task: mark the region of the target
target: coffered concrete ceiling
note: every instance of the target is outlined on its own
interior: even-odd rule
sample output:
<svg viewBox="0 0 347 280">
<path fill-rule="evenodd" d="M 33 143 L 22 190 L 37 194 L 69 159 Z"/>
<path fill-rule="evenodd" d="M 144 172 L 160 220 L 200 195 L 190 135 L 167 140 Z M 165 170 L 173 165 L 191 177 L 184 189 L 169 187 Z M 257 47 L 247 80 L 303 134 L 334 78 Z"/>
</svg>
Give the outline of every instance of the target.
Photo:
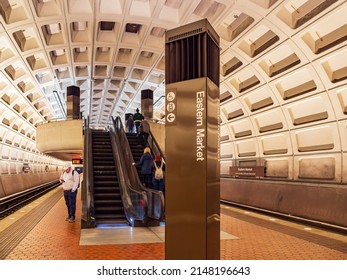
<svg viewBox="0 0 347 280">
<path fill-rule="evenodd" d="M 30 112 L 29 123 L 34 124 L 42 121 L 65 117 L 66 88 L 72 84 L 81 88 L 81 111 L 84 117 L 89 116 L 92 125 L 102 126 L 108 123 L 110 116 L 122 116 L 127 112 L 134 112 L 140 105 L 140 93 L 142 89 L 152 89 L 155 93 L 154 102 L 159 101 L 164 93 L 164 66 L 165 62 L 164 51 L 165 30 L 206 17 L 212 22 L 218 22 L 232 7 L 234 1 L 224 1 L 196 0 L 192 1 L 172 0 L 61 0 L 2 0 L 0 3 L 1 19 L 0 41 L 2 45 L 0 58 L 2 89 L 7 92 L 10 105 L 18 104 L 20 112 Z M 161 118 L 163 111 L 158 102 L 155 106 L 156 118 Z"/>
<path fill-rule="evenodd" d="M 0 126 L 1 154 L 3 158 L 12 158 L 13 150 L 36 152 L 35 142 L 36 126 L 43 121 L 65 118 L 66 88 L 72 84 L 81 88 L 81 111 L 84 117 L 89 116 L 92 125 L 103 128 L 112 116 L 124 117 L 124 113 L 133 113 L 140 105 L 140 92 L 144 89 L 154 90 L 154 119 L 164 120 L 165 68 L 165 31 L 207 17 L 220 36 L 221 151 L 222 169 L 231 165 L 233 161 L 277 157 L 281 156 L 291 158 L 289 166 L 301 155 L 330 153 L 337 168 L 336 180 L 347 181 L 342 169 L 347 161 L 347 39 L 347 4 L 344 0 L 119 0 L 0 0 Z M 288 167 L 287 175 L 296 173 Z"/>
</svg>

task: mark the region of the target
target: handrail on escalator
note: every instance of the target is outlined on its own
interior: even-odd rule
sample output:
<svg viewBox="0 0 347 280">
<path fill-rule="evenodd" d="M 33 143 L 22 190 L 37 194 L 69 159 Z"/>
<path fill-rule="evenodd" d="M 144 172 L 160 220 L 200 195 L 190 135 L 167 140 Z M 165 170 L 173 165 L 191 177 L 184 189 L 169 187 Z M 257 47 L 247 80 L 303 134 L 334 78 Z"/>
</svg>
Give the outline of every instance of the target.
<svg viewBox="0 0 347 280">
<path fill-rule="evenodd" d="M 132 187 L 138 190 L 145 191 L 147 197 L 148 207 L 148 217 L 152 219 L 162 222 L 164 218 L 165 209 L 164 198 L 163 192 L 147 188 L 142 184 L 138 176 L 136 167 L 131 164 L 134 160 L 131 151 L 121 120 L 118 116 L 116 119 L 113 119 L 113 126 L 115 130 L 116 135 L 121 146 L 121 151 L 123 154 L 124 161 L 126 164 L 130 181 Z"/>
<path fill-rule="evenodd" d="M 92 155 L 92 143 L 91 130 L 89 127 L 89 117 L 84 120 L 84 145 L 83 170 L 82 195 L 82 227 L 95 227 L 94 210 L 94 185 L 92 165 L 93 160 Z"/>
<path fill-rule="evenodd" d="M 160 147 L 158 143 L 153 135 L 151 131 L 150 130 L 149 136 L 147 140 L 147 143 L 151 150 L 153 156 L 158 155 L 160 155 L 163 160 L 164 158 L 164 163 L 165 161 L 165 156 Z"/>
<path fill-rule="evenodd" d="M 130 179 L 129 170 L 129 166 L 125 160 L 121 140 L 118 136 L 116 128 L 112 125 L 110 128 L 112 148 L 114 157 L 116 162 L 118 175 L 119 177 L 119 182 L 123 204 L 125 211 L 126 216 L 128 220 L 133 226 L 142 225 L 146 224 L 148 219 L 148 207 L 147 196 L 144 190 L 134 187 Z"/>
</svg>

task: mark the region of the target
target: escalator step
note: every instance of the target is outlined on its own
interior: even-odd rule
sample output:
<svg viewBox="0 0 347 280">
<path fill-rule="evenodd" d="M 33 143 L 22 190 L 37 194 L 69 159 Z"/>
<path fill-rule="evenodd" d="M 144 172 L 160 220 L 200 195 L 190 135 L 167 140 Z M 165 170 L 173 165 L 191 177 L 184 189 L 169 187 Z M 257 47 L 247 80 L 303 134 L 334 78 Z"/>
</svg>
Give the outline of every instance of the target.
<svg viewBox="0 0 347 280">
<path fill-rule="evenodd" d="M 94 170 L 93 175 L 96 176 L 117 176 L 116 170 L 113 167 L 113 170 L 103 170 L 105 169 Z"/>
<path fill-rule="evenodd" d="M 118 186 L 118 181 L 94 181 L 94 187 L 104 187 L 108 186 L 111 187 Z"/>
<path fill-rule="evenodd" d="M 118 214 L 112 214 L 106 213 L 108 214 L 100 213 L 95 213 L 95 218 L 98 219 L 98 218 L 101 219 L 110 219 L 114 218 L 113 219 L 117 218 L 120 219 L 125 218 L 125 214 L 124 213 L 122 214 L 116 213 Z"/>
<path fill-rule="evenodd" d="M 107 159 L 99 158 L 101 159 L 94 159 L 93 157 L 93 163 L 96 165 L 101 165 L 97 163 L 104 163 L 102 162 L 109 163 L 114 163 L 114 162 L 113 158 L 109 159 L 105 158 Z"/>
<path fill-rule="evenodd" d="M 116 206 L 121 205 L 122 205 L 122 200 L 120 199 L 103 199 L 105 200 L 100 200 L 94 201 L 94 205 L 97 206 L 108 205 L 113 206 L 118 205 Z"/>
<path fill-rule="evenodd" d="M 96 165 L 113 165 L 114 167 L 114 162 L 113 158 L 100 158 L 96 157 L 98 158 L 93 158 L 93 164 Z M 105 163 L 103 164 L 98 164 L 100 163 Z"/>
<path fill-rule="evenodd" d="M 124 214 L 124 217 L 106 218 L 96 217 L 96 225 L 117 225 L 128 226 L 130 225 L 125 216 Z"/>
<path fill-rule="evenodd" d="M 94 196 L 94 201 L 113 200 L 117 200 L 121 199 L 121 196 L 119 192 L 114 192 L 116 193 L 95 193 Z"/>
<path fill-rule="evenodd" d="M 99 214 L 103 213 L 116 214 L 124 214 L 124 210 L 122 206 L 118 207 L 114 206 L 108 206 L 96 207 L 95 205 L 94 209 L 95 213 Z"/>
<path fill-rule="evenodd" d="M 93 161 L 93 165 L 99 167 L 99 166 L 103 166 L 106 167 L 106 166 L 115 168 L 115 164 L 112 160 L 112 162 L 104 161 Z"/>
<path fill-rule="evenodd" d="M 126 220 L 126 217 L 124 213 L 123 214 L 117 213 L 119 214 L 100 213 L 95 213 L 94 217 L 95 217 L 97 223 L 101 223 L 108 222 L 111 220 Z"/>
<path fill-rule="evenodd" d="M 98 170 L 105 170 L 110 171 L 115 170 L 115 166 L 110 166 L 98 165 L 94 165 L 94 171 L 96 170 L 100 171 Z"/>
<path fill-rule="evenodd" d="M 113 155 L 108 154 L 110 153 L 104 152 L 102 153 L 98 152 L 94 152 L 92 153 L 93 155 L 93 159 L 98 158 L 112 158 L 113 160 Z"/>
<path fill-rule="evenodd" d="M 100 181 L 94 184 L 94 192 L 98 192 L 99 193 L 104 191 L 105 192 L 119 192 L 119 187 L 118 182 L 110 182 L 106 181 L 104 182 Z"/>
<path fill-rule="evenodd" d="M 104 189 L 95 189 L 94 192 L 94 196 L 97 197 L 98 200 L 110 199 L 117 196 L 119 193 L 120 195 L 119 191 L 115 190 L 112 188 L 107 189 L 103 188 Z"/>
<path fill-rule="evenodd" d="M 94 174 L 94 182 L 101 181 L 117 181 L 118 177 L 116 176 L 112 176 L 104 175 L 100 176 L 100 175 L 95 176 Z"/>
<path fill-rule="evenodd" d="M 112 152 L 112 149 L 107 147 L 94 147 L 93 149 L 92 147 L 92 152 L 95 153 L 108 153 Z"/>
</svg>

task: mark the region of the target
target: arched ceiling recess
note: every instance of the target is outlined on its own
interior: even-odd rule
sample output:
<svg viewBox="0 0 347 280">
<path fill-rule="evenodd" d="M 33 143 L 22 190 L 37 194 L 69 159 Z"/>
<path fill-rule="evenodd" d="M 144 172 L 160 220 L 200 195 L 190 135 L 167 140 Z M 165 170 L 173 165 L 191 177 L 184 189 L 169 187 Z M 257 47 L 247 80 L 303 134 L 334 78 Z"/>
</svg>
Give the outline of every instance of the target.
<svg viewBox="0 0 347 280">
<path fill-rule="evenodd" d="M 347 50 L 346 46 L 347 22 L 347 4 L 345 0 L 209 0 L 29 0 L 2 0 L 0 4 L 0 90 L 1 130 L 21 135 L 30 141 L 34 141 L 36 124 L 44 120 L 62 118 L 66 99 L 66 87 L 74 84 L 81 88 L 81 111 L 84 116 L 89 116 L 93 125 L 100 126 L 107 124 L 110 116 L 121 116 L 140 107 L 140 93 L 143 88 L 154 90 L 155 118 L 161 119 L 164 114 L 163 100 L 165 76 L 164 35 L 166 30 L 207 17 L 221 37 L 221 65 L 220 69 L 221 111 L 221 157 L 226 167 L 235 164 L 263 164 L 266 160 L 269 173 L 280 178 L 309 178 L 311 172 L 296 170 L 294 163 L 305 166 L 311 161 L 301 161 L 301 157 L 317 158 L 329 165 L 334 160 L 334 167 L 326 177 L 333 181 L 347 181 L 341 166 L 347 166 L 347 116 Z M 282 173 L 272 166 L 284 166 Z M 328 154 L 327 161 L 321 159 Z"/>
</svg>

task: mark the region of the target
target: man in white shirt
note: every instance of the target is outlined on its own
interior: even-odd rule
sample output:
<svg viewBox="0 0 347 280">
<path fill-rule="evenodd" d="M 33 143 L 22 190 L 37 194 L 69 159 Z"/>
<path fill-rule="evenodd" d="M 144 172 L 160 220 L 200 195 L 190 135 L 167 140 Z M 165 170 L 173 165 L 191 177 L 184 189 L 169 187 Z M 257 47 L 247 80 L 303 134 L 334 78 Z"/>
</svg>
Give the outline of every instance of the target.
<svg viewBox="0 0 347 280">
<path fill-rule="evenodd" d="M 62 182 L 62 187 L 64 191 L 64 197 L 66 204 L 68 212 L 68 217 L 64 220 L 70 222 L 75 222 L 76 202 L 77 193 L 79 184 L 79 173 L 75 170 L 74 169 L 71 163 L 67 163 L 64 167 L 64 172 L 61 174 L 60 179 L 61 184 Z"/>
</svg>

